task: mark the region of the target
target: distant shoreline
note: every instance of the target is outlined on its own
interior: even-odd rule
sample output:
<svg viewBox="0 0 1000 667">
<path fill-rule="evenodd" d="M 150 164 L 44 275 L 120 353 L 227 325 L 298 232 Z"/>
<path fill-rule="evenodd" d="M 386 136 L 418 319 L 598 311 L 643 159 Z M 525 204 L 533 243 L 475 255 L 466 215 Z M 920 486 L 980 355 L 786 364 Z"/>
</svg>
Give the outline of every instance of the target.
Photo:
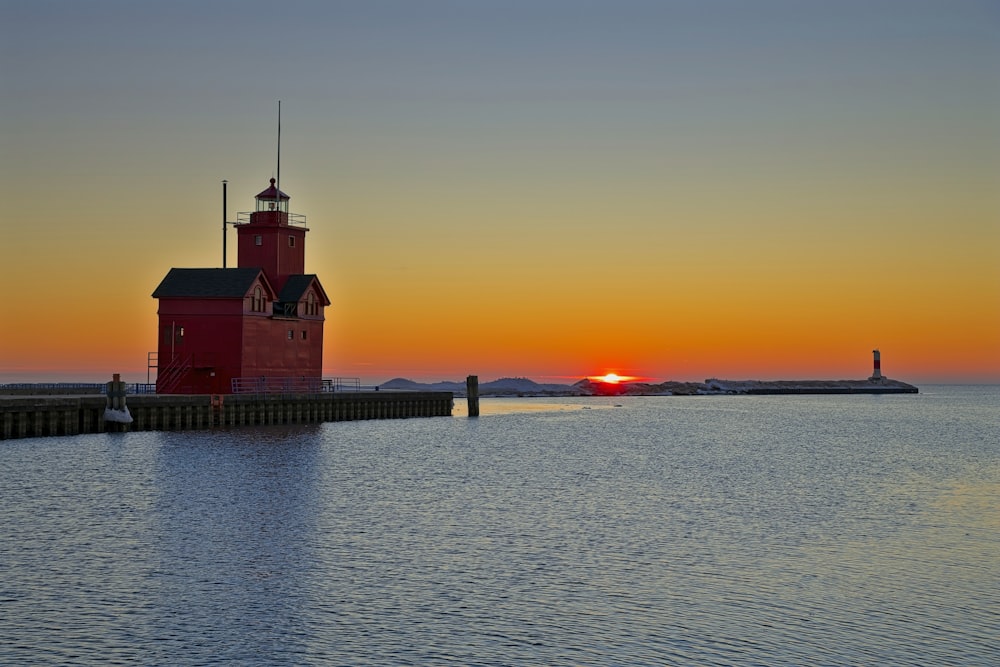
<svg viewBox="0 0 1000 667">
<path fill-rule="evenodd" d="M 575 397 L 598 396 L 701 396 L 726 395 L 894 394 L 920 393 L 916 386 L 901 381 L 884 378 L 877 381 L 869 380 L 782 380 L 774 381 L 709 379 L 704 382 L 685 382 L 669 381 L 661 383 L 624 382 L 608 383 L 585 379 L 571 385 L 551 384 L 540 384 L 526 378 L 503 378 L 479 384 L 479 396 L 484 397 Z M 464 382 L 420 383 L 398 377 L 379 386 L 382 390 L 451 391 L 457 396 L 464 396 L 466 387 Z"/>
</svg>

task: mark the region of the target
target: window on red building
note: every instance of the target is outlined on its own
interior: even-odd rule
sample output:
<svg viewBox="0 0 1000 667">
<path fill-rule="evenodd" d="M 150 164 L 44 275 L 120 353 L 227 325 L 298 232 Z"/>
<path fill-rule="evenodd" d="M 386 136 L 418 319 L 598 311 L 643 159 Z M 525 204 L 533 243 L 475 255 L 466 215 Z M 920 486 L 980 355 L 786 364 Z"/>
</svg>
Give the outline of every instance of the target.
<svg viewBox="0 0 1000 667">
<path fill-rule="evenodd" d="M 264 312 L 266 303 L 261 286 L 256 286 L 251 297 L 251 312 Z"/>
</svg>

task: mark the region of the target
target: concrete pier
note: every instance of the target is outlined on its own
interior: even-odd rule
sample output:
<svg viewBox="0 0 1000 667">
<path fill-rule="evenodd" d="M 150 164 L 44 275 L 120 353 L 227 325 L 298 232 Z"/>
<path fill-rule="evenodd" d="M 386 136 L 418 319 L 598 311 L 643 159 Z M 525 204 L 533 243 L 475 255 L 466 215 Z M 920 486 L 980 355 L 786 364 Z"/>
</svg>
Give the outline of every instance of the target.
<svg viewBox="0 0 1000 667">
<path fill-rule="evenodd" d="M 114 430 L 146 431 L 151 430 L 186 430 L 274 424 L 298 424 L 371 419 L 398 419 L 452 415 L 453 397 L 452 392 L 336 392 L 289 395 L 129 395 L 128 407 L 133 420 L 131 424 L 113 424 Z M 14 396 L 0 396 L 0 440 L 33 437 L 63 436 L 110 431 L 105 419 L 106 397 L 101 395 L 56 396 L 52 395 Z"/>
</svg>

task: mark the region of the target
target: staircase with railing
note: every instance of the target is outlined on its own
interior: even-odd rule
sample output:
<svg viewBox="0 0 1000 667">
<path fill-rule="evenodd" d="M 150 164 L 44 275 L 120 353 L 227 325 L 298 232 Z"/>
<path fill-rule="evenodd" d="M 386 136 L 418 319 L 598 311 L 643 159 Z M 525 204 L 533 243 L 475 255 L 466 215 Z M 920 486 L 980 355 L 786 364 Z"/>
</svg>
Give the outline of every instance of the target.
<svg viewBox="0 0 1000 667">
<path fill-rule="evenodd" d="M 168 394 L 173 393 L 180 385 L 183 379 L 192 368 L 192 358 L 190 354 L 185 356 L 178 356 L 173 359 L 164 367 L 160 369 L 157 375 L 156 390 L 158 394 Z"/>
</svg>

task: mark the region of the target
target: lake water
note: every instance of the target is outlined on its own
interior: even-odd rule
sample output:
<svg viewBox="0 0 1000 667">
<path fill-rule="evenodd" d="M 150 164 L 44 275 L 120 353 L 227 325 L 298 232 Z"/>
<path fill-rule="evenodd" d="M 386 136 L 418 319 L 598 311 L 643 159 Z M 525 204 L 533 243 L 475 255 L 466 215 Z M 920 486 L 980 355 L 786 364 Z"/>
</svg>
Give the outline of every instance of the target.
<svg viewBox="0 0 1000 667">
<path fill-rule="evenodd" d="M 912 396 L 661 397 L 604 399 L 483 399 L 481 417 L 375 421 L 192 432 L 106 434 L 0 442 L 0 664 L 281 665 L 1000 665 L 1000 387 L 931 386 Z"/>
</svg>

